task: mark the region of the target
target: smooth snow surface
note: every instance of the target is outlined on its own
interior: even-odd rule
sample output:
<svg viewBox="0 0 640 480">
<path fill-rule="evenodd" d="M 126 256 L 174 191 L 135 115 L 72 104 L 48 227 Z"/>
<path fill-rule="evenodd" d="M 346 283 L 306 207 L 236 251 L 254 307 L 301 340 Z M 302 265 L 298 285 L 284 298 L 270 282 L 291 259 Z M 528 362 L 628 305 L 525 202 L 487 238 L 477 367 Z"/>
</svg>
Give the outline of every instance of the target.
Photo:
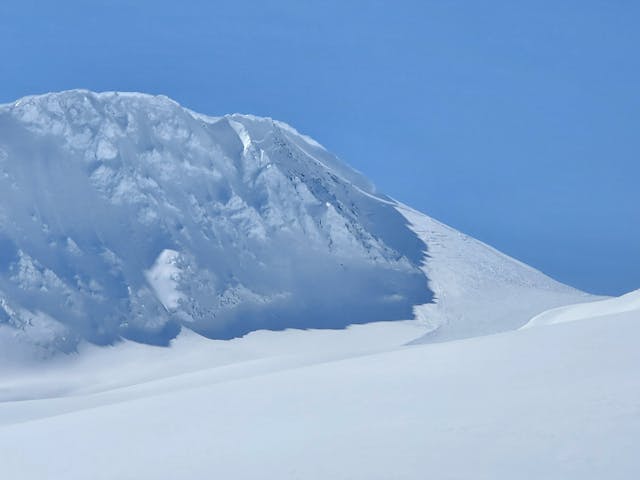
<svg viewBox="0 0 640 480">
<path fill-rule="evenodd" d="M 536 270 L 495 250 L 489 246 L 408 207 L 400 204 L 397 209 L 410 221 L 411 227 L 429 247 L 422 269 L 430 280 L 430 287 L 435 293 L 435 302 L 415 308 L 416 317 L 428 326 L 428 332 L 414 343 L 446 341 L 511 330 L 521 327 L 534 315 L 555 306 L 588 301 L 596 298 L 559 283 Z"/>
<path fill-rule="evenodd" d="M 59 360 L 45 369 L 13 371 L 0 379 L 0 461 L 3 477 L 19 480 L 50 478 L 159 480 L 179 478 L 376 479 L 554 479 L 563 480 L 636 479 L 640 471 L 637 443 L 640 436 L 640 348 L 640 310 L 635 310 L 549 326 L 436 344 L 395 347 L 416 333 L 416 322 L 391 322 L 358 326 L 343 330 L 255 332 L 242 339 L 215 342 L 190 334 L 179 337 L 171 349 L 129 343 L 107 348 L 90 347 L 79 360 Z"/>
<path fill-rule="evenodd" d="M 617 314 L 627 314 L 637 315 L 640 310 L 640 290 L 636 290 L 620 297 L 574 305 L 569 305 L 550 310 L 542 313 L 536 316 L 527 323 L 523 328 L 530 328 L 536 326 L 567 322 Z"/>
</svg>

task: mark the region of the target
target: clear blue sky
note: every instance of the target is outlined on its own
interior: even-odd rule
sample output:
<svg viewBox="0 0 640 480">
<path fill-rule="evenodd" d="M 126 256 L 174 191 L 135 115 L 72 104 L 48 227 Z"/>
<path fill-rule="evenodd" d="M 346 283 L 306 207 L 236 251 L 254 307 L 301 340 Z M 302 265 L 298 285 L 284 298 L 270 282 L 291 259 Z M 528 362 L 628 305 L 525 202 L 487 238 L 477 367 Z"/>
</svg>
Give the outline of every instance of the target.
<svg viewBox="0 0 640 480">
<path fill-rule="evenodd" d="M 247 112 L 282 119 L 315 138 L 372 179 L 379 189 L 520 259 L 565 282 L 593 292 L 615 294 L 640 287 L 640 2 L 634 0 L 474 1 L 178 1 L 2 0 L 0 7 L 0 102 L 8 102 L 27 94 L 81 87 L 96 90 L 131 90 L 165 94 L 193 109 L 212 114 Z"/>
</svg>

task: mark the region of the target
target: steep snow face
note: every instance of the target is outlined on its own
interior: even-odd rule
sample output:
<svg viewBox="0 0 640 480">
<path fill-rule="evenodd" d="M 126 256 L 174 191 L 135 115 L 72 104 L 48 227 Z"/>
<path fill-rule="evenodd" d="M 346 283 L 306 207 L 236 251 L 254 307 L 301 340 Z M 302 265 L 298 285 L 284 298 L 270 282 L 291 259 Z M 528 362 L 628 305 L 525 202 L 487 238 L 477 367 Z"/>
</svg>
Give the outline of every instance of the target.
<svg viewBox="0 0 640 480">
<path fill-rule="evenodd" d="M 166 98 L 135 94 L 72 91 L 26 98 L 0 107 L 0 341 L 27 343 L 46 350 L 72 350 L 82 338 L 103 345 L 122 336 L 147 343 L 166 344 L 184 325 L 208 337 L 229 338 L 262 328 L 342 327 L 351 323 L 411 318 L 413 306 L 430 302 L 432 295 L 420 266 L 427 246 L 407 226 L 407 220 L 387 201 L 381 201 L 363 176 L 343 164 L 320 145 L 284 124 L 268 119 L 239 115 L 214 118 L 193 113 Z"/>
</svg>

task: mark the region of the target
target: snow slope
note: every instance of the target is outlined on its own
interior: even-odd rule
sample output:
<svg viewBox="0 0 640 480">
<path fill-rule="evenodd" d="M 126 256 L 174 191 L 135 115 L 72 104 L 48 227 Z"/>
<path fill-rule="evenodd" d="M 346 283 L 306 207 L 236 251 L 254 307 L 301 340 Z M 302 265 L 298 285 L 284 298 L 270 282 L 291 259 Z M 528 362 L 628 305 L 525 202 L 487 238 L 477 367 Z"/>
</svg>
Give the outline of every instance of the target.
<svg viewBox="0 0 640 480">
<path fill-rule="evenodd" d="M 500 253 L 376 192 L 367 180 L 308 137 L 282 122 L 246 115 L 211 117 L 192 112 L 167 98 L 133 93 L 96 93 L 78 90 L 23 98 L 0 109 L 0 358 L 21 359 L 75 351 L 86 341 L 104 346 L 123 338 L 166 346 L 184 326 L 210 338 L 232 338 L 260 329 L 307 328 L 342 328 L 350 324 L 415 318 L 423 327 L 423 342 L 466 337 L 517 328 L 535 314 L 552 307 L 590 299 L 583 295 Z"/>
<path fill-rule="evenodd" d="M 118 368 L 115 380 L 129 382 L 129 386 L 108 388 L 109 376 L 90 377 L 97 364 L 105 363 L 104 348 L 91 347 L 83 367 L 71 367 L 78 388 L 50 398 L 38 398 L 38 385 L 32 384 L 31 400 L 0 402 L 0 463 L 4 477 L 20 480 L 47 478 L 144 479 L 200 478 L 357 479 L 562 479 L 636 479 L 640 471 L 637 443 L 640 436 L 640 351 L 636 345 L 640 334 L 640 309 L 629 312 L 445 343 L 385 348 L 382 341 L 389 325 L 415 326 L 415 322 L 397 322 L 357 326 L 345 331 L 315 331 L 255 332 L 242 339 L 210 342 L 191 335 L 178 339 L 175 350 L 130 343 L 127 355 L 135 368 Z M 143 381 L 138 370 L 147 368 L 149 358 L 167 366 L 176 361 L 185 369 L 184 351 L 192 352 L 192 370 Z M 254 359 L 221 357 L 220 345 L 237 346 L 245 342 Z M 66 380 L 67 364 L 50 369 L 45 378 Z M 327 356 L 326 347 L 344 335 L 351 339 Z M 370 347 L 370 351 L 349 352 L 347 344 Z M 372 325 L 378 325 L 378 332 L 370 336 Z M 5 382 L 0 392 L 12 389 Z"/>
<path fill-rule="evenodd" d="M 597 298 L 559 283 L 538 271 L 496 250 L 491 247 L 406 206 L 399 204 L 397 208 L 406 217 L 414 231 L 429 248 L 422 267 L 435 294 L 434 302 L 414 308 L 416 315 L 428 328 L 424 336 L 415 340 L 415 343 L 434 342 L 465 338 L 511 330 L 521 327 L 534 315 L 555 306 L 587 301 Z"/>
</svg>

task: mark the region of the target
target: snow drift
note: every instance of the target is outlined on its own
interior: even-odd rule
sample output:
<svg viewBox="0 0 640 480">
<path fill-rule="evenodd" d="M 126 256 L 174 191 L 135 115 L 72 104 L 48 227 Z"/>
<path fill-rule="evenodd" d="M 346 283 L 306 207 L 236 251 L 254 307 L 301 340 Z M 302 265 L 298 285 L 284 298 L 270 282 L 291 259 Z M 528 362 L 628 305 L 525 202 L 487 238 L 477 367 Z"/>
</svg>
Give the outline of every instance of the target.
<svg viewBox="0 0 640 480">
<path fill-rule="evenodd" d="M 523 328 L 528 328 L 545 325 L 550 325 L 558 323 L 571 322 L 601 317 L 613 317 L 619 315 L 625 315 L 640 320 L 640 290 L 635 290 L 622 296 L 591 302 L 582 303 L 574 305 L 569 305 L 552 309 L 537 315 L 528 322 Z"/>
</svg>

